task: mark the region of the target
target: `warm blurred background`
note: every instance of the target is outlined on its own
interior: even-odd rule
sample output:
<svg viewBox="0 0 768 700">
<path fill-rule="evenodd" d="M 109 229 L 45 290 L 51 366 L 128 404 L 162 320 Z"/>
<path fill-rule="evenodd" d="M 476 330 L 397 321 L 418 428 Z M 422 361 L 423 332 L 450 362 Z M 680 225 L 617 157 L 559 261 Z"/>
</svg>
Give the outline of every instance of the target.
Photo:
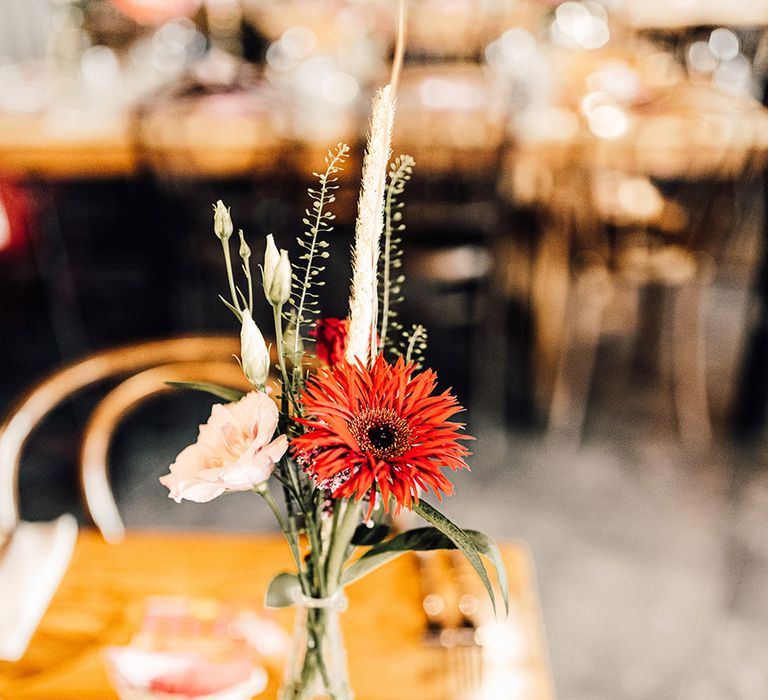
<svg viewBox="0 0 768 700">
<path fill-rule="evenodd" d="M 762 105 L 768 73 L 768 0 L 412 0 L 409 14 L 406 64 L 399 92 L 395 152 L 413 155 L 417 170 L 406 194 L 403 322 L 422 322 L 430 331 L 427 360 L 467 405 L 469 430 L 477 437 L 472 478 L 457 478 L 459 498 L 445 506 L 463 522 L 498 536 L 527 540 L 535 558 L 558 696 L 566 700 L 768 698 L 768 477 L 764 449 L 768 402 L 768 260 L 766 256 L 765 171 L 768 160 L 768 111 Z M 328 147 L 344 140 L 354 155 L 341 182 L 324 302 L 326 315 L 344 316 L 349 277 L 348 256 L 370 96 L 387 79 L 393 47 L 394 3 L 378 0 L 1 0 L 0 21 L 0 408 L 5 410 L 36 381 L 66 362 L 127 342 L 214 331 L 235 333 L 233 320 L 217 299 L 227 283 L 211 224 L 211 203 L 223 198 L 261 257 L 264 234 L 271 233 L 295 257 L 307 191 Z M 157 479 L 208 414 L 209 399 L 174 395 L 150 402 L 124 423 L 112 448 L 111 473 L 121 512 L 129 526 L 266 530 L 270 515 L 237 495 L 203 506 L 170 502 Z M 23 517 L 48 520 L 67 510 L 84 516 L 77 481 L 79 434 L 101 387 L 58 409 L 26 451 L 19 482 Z"/>
</svg>

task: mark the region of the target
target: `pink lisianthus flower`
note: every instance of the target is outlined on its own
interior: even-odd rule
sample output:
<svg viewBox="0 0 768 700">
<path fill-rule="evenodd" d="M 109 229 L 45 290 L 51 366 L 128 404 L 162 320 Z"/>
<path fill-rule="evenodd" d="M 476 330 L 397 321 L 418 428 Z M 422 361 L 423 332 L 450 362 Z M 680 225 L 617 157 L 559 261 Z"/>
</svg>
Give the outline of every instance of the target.
<svg viewBox="0 0 768 700">
<path fill-rule="evenodd" d="M 200 426 L 197 442 L 185 448 L 170 467 L 170 473 L 161 477 L 159 481 L 169 489 L 169 496 L 180 503 L 182 499 L 198 502 L 207 502 L 226 492 L 249 490 L 267 481 L 288 447 L 288 440 L 284 434 L 272 439 L 278 423 L 278 410 L 273 400 L 264 392 L 252 391 L 237 402 L 214 405 L 208 422 Z"/>
</svg>

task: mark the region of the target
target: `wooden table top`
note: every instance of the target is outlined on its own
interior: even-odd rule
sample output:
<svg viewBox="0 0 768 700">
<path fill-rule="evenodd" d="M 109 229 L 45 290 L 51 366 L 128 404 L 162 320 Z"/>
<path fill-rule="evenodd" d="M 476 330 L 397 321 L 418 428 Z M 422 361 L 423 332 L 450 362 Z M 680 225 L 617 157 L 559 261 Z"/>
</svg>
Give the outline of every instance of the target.
<svg viewBox="0 0 768 700">
<path fill-rule="evenodd" d="M 276 536 L 256 536 L 166 532 L 131 532 L 120 545 L 106 544 L 95 531 L 81 530 L 72 562 L 25 656 L 17 663 L 0 663 L 0 698 L 11 700 L 96 700 L 116 697 L 109 685 L 100 652 L 109 644 L 126 644 L 140 626 L 143 599 L 152 595 L 183 595 L 249 602 L 260 608 L 267 581 L 279 570 L 290 570 L 290 558 L 284 542 Z M 351 682 L 358 700 L 451 698 L 441 666 L 445 661 L 445 651 L 427 647 L 421 642 L 424 622 L 419 585 L 412 555 L 403 556 L 348 588 L 349 610 L 342 615 L 350 666 Z M 505 650 L 507 661 L 499 692 L 482 696 L 502 700 L 550 700 L 554 698 L 531 560 L 528 551 L 517 543 L 502 547 L 510 578 L 511 611 L 506 626 L 516 641 Z M 277 611 L 277 620 L 289 630 L 292 611 Z M 279 679 L 273 676 L 263 697 L 274 698 Z"/>
</svg>

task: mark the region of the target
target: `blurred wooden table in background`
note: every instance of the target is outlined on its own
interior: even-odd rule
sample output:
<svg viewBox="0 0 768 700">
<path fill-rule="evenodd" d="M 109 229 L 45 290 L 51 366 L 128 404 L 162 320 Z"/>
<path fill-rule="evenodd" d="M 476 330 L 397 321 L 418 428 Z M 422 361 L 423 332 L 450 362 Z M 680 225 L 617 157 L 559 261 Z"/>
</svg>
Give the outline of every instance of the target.
<svg viewBox="0 0 768 700">
<path fill-rule="evenodd" d="M 0 111 L 0 172 L 3 176 L 18 177 L 34 176 L 57 179 L 68 179 L 128 176 L 135 172 L 137 164 L 135 149 L 132 142 L 129 119 L 124 117 L 107 120 L 96 127 L 89 127 L 74 117 L 56 119 L 47 114 L 11 114 Z"/>
<path fill-rule="evenodd" d="M 116 697 L 109 685 L 101 655 L 104 646 L 127 643 L 140 626 L 144 598 L 153 595 L 181 595 L 213 598 L 224 601 L 250 602 L 259 610 L 267 583 L 275 572 L 291 569 L 289 550 L 277 536 L 259 536 L 164 532 L 131 532 L 121 544 L 107 545 L 95 531 L 81 531 L 70 567 L 24 658 L 16 664 L 0 663 L 0 698 L 12 700 L 96 700 Z M 349 610 L 342 617 L 350 663 L 351 681 L 358 700 L 446 698 L 445 675 L 441 670 L 444 650 L 426 647 L 422 642 L 424 623 L 419 584 L 413 559 L 407 554 L 348 588 Z M 510 577 L 511 610 L 506 628 L 513 631 L 513 641 L 504 651 L 508 659 L 499 692 L 483 692 L 481 697 L 502 700 L 553 700 L 554 696 L 531 560 L 525 547 L 509 543 L 502 548 Z M 293 612 L 284 610 L 275 613 L 281 624 L 289 630 Z M 279 679 L 272 674 L 265 697 L 274 697 Z"/>
<path fill-rule="evenodd" d="M 49 180 L 103 179 L 132 177 L 141 170 L 151 169 L 163 175 L 192 178 L 228 178 L 250 176 L 260 171 L 270 171 L 279 163 L 281 154 L 290 144 L 283 143 L 267 125 L 268 118 L 250 113 L 236 103 L 227 110 L 228 104 L 219 95 L 149 112 L 142 117 L 129 114 L 102 116 L 72 113 L 11 114 L 0 112 L 0 176 L 16 178 L 34 177 Z M 320 153 L 320 162 L 325 152 L 324 147 Z"/>
</svg>

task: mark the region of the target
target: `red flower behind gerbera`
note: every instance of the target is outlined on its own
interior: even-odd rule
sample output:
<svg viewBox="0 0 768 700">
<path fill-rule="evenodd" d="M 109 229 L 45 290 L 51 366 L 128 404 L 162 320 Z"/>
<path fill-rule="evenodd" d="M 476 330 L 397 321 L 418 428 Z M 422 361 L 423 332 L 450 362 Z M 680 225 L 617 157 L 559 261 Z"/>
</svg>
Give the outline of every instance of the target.
<svg viewBox="0 0 768 700">
<path fill-rule="evenodd" d="M 349 324 L 348 319 L 328 318 L 317 319 L 314 329 L 310 331 L 309 335 L 316 339 L 316 356 L 327 365 L 334 365 L 344 359 L 345 348 Z"/>
<path fill-rule="evenodd" d="M 447 420 L 463 409 L 448 391 L 434 396 L 437 376 L 430 369 L 414 375 L 415 365 L 400 358 L 394 366 L 379 356 L 371 368 L 341 362 L 320 372 L 310 380 L 302 396 L 305 417 L 299 420 L 308 430 L 291 442 L 292 453 L 318 483 L 332 488 L 332 497 L 353 497 L 359 501 L 370 492 L 369 518 L 375 503 L 372 491 L 378 486 L 387 510 L 391 495 L 397 503 L 396 513 L 403 507 L 410 509 L 418 500 L 418 489 L 432 489 L 438 498 L 453 494 L 453 486 L 442 472 L 441 468 L 469 469 L 464 459 L 470 452 L 457 441 L 473 439 L 458 432 L 464 425 Z"/>
</svg>

